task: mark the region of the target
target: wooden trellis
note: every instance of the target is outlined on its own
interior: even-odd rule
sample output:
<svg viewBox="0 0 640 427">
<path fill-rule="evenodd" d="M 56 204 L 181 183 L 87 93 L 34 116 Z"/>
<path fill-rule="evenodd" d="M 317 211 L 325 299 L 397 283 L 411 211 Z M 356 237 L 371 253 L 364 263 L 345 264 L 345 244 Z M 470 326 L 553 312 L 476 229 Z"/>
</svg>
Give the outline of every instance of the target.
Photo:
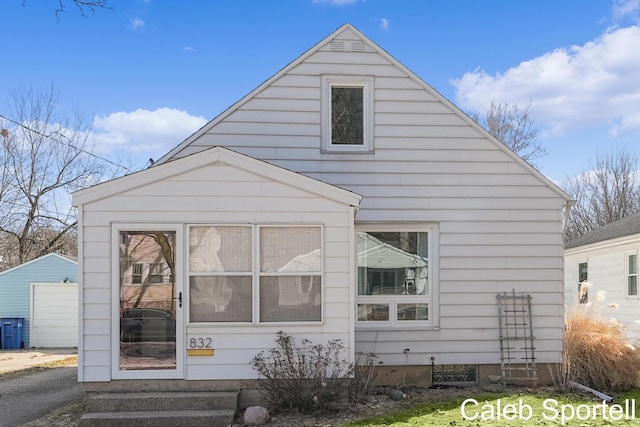
<svg viewBox="0 0 640 427">
<path fill-rule="evenodd" d="M 513 289 L 512 292 L 506 292 L 496 295 L 499 315 L 499 339 L 500 345 L 502 378 L 503 384 L 528 384 L 536 386 L 538 382 L 531 308 L 531 295 L 518 294 Z"/>
</svg>

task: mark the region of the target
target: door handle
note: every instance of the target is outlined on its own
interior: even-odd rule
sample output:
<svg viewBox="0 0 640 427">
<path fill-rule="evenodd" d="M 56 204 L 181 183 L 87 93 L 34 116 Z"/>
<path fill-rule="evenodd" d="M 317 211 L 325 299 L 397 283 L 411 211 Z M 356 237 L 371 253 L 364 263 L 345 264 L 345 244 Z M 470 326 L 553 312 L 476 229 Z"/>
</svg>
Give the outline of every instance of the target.
<svg viewBox="0 0 640 427">
<path fill-rule="evenodd" d="M 178 307 L 181 308 L 182 306 L 182 292 L 179 292 L 177 298 L 173 298 L 178 300 Z"/>
</svg>

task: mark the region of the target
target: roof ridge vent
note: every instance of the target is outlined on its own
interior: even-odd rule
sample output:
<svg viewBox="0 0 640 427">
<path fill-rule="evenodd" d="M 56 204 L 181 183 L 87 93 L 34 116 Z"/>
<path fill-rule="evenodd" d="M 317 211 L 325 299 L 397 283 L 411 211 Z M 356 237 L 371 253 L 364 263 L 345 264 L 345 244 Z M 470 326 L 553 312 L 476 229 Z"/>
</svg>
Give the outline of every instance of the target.
<svg viewBox="0 0 640 427">
<path fill-rule="evenodd" d="M 338 40 L 332 40 L 330 43 L 330 50 L 335 51 L 340 51 L 344 50 L 344 41 Z"/>
<path fill-rule="evenodd" d="M 352 44 L 351 49 L 352 47 L 352 51 L 365 51 L 365 45 L 364 41 L 360 41 L 353 41 Z"/>
</svg>

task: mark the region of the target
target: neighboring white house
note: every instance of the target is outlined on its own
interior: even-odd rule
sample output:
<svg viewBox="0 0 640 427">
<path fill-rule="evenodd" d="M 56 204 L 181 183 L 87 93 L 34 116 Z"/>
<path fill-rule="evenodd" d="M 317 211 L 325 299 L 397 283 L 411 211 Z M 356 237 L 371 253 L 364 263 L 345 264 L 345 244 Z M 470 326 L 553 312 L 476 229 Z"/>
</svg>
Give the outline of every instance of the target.
<svg viewBox="0 0 640 427">
<path fill-rule="evenodd" d="M 430 384 L 431 364 L 477 366 L 480 380 L 500 366 L 497 293 L 512 292 L 531 294 L 537 360 L 541 365 L 561 362 L 564 324 L 562 213 L 571 198 L 349 23 L 339 28 L 173 149 L 149 169 L 76 192 L 72 197 L 78 209 L 81 288 L 80 382 L 140 379 L 215 380 L 249 380 L 258 377 L 248 363 L 259 351 L 272 348 L 278 330 L 319 343 L 338 338 L 345 343 L 348 360 L 355 361 L 359 353 L 376 353 L 389 375 L 402 369 L 409 374 L 408 383 Z"/>
<path fill-rule="evenodd" d="M 600 304 L 605 314 L 618 320 L 626 326 L 631 338 L 640 341 L 640 293 L 638 287 L 638 251 L 640 247 L 640 213 L 636 213 L 566 243 L 565 248 L 565 283 L 566 301 L 569 306 L 578 303 L 578 291 L 581 283 L 586 279 L 590 285 L 587 297 L 584 302 L 591 301 L 596 304 L 595 298 L 599 291 L 605 291 L 604 300 Z M 609 304 L 617 304 L 617 309 L 608 308 Z"/>
</svg>

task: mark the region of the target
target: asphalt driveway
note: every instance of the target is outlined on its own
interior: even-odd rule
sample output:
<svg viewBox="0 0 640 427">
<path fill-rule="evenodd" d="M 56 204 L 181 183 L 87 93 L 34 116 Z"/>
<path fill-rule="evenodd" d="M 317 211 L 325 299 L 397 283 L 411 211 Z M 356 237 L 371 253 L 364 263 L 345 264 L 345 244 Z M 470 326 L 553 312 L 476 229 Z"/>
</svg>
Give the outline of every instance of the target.
<svg viewBox="0 0 640 427">
<path fill-rule="evenodd" d="M 11 427 L 18 426 L 46 415 L 56 409 L 84 399 L 84 390 L 77 380 L 77 366 L 53 368 L 18 376 L 12 375 L 0 378 L 0 427 Z M 13 371 L 22 369 L 44 362 L 42 357 L 31 357 L 26 350 L 22 352 L 0 352 L 0 371 L 3 367 Z M 58 355 L 50 354 L 46 358 L 62 359 L 66 355 Z M 6 368 L 8 364 L 12 365 L 10 369 Z"/>
</svg>

